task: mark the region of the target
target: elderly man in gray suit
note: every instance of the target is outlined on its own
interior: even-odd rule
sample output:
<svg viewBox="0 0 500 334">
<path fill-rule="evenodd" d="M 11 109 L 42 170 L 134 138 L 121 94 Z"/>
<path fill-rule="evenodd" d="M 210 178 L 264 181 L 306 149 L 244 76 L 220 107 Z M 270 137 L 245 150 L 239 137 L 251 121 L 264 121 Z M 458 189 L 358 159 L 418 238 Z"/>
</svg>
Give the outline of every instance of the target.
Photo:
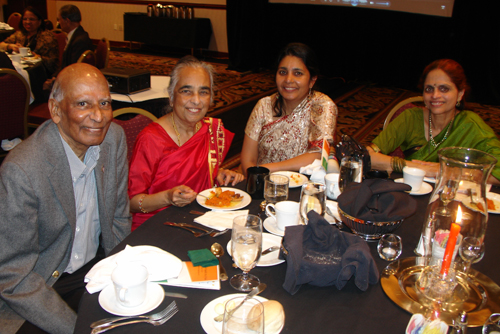
<svg viewBox="0 0 500 334">
<path fill-rule="evenodd" d="M 112 122 L 111 99 L 107 81 L 97 68 L 86 64 L 78 63 L 66 67 L 57 78 L 52 91 L 49 106 L 52 119 L 41 125 L 34 133 L 11 152 L 0 167 L 0 333 L 33 333 L 41 330 L 51 333 L 73 333 L 76 317 L 75 309 L 84 290 L 83 278 L 91 266 L 106 255 L 130 233 L 131 221 L 127 191 L 128 175 L 126 141 L 123 129 Z"/>
</svg>

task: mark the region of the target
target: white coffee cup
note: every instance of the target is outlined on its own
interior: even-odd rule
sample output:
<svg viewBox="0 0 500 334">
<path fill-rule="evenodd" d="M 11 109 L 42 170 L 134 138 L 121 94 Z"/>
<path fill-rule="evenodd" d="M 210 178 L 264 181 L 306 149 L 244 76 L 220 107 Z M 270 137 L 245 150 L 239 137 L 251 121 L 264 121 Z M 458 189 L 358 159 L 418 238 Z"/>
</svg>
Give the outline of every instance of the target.
<svg viewBox="0 0 500 334">
<path fill-rule="evenodd" d="M 418 192 L 420 189 L 425 175 L 425 171 L 421 169 L 412 167 L 405 166 L 403 169 L 403 173 L 404 183 L 410 185 L 412 188 L 412 192 Z"/>
<path fill-rule="evenodd" d="M 143 303 L 147 295 L 148 271 L 146 267 L 142 265 L 129 263 L 124 263 L 118 265 L 113 271 L 111 277 L 115 290 L 116 300 L 121 306 L 128 307 L 134 307 Z"/>
<path fill-rule="evenodd" d="M 9 56 L 11 57 L 10 58 L 13 63 L 15 62 L 20 63 L 21 59 L 21 55 L 19 54 L 13 54 Z"/>
<path fill-rule="evenodd" d="M 339 195 L 340 195 L 339 182 L 339 177 L 340 173 L 336 172 L 337 173 L 330 173 L 325 175 L 326 193 L 326 194 L 329 199 L 336 200 Z"/>
<path fill-rule="evenodd" d="M 19 52 L 22 57 L 26 57 L 28 54 L 30 49 L 27 47 L 20 47 L 19 50 Z"/>
<path fill-rule="evenodd" d="M 276 225 L 279 230 L 284 230 L 286 226 L 291 226 L 299 224 L 299 203 L 291 201 L 282 201 L 275 204 L 267 204 L 266 209 L 266 214 L 274 218 L 276 222 Z M 274 212 L 272 212 L 270 208 L 272 208 Z"/>
</svg>

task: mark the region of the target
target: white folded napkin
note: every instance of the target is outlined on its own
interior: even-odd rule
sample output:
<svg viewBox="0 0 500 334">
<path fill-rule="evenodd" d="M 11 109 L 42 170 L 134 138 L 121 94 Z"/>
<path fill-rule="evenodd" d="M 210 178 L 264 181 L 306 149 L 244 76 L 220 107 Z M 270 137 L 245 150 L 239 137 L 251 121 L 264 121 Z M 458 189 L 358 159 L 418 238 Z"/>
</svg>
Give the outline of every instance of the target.
<svg viewBox="0 0 500 334">
<path fill-rule="evenodd" d="M 1 142 L 1 147 L 4 151 L 8 151 L 11 150 L 20 143 L 23 141 L 19 138 L 16 138 L 12 140 L 11 141 L 7 139 L 3 139 Z"/>
<path fill-rule="evenodd" d="M 316 159 L 313 163 L 307 166 L 301 167 L 299 171 L 300 173 L 305 174 L 311 175 L 310 180 L 314 182 L 318 182 L 324 184 L 324 178 L 326 174 L 326 172 L 322 165 L 320 160 Z"/>
<path fill-rule="evenodd" d="M 242 215 L 248 215 L 249 210 L 237 210 L 235 211 L 209 211 L 205 213 L 205 214 L 194 219 L 195 222 L 206 226 L 220 231 L 226 228 L 232 228 L 233 220 L 236 217 Z"/>
<path fill-rule="evenodd" d="M 111 275 L 116 266 L 123 263 L 136 263 L 144 265 L 147 269 L 149 273 L 149 281 L 158 281 L 176 277 L 178 276 L 182 268 L 182 261 L 175 256 L 159 248 L 152 246 L 136 246 L 134 247 L 127 245 L 125 249 L 118 253 L 102 260 L 95 264 L 85 277 L 86 287 L 87 291 L 91 294 L 100 291 L 110 284 L 112 284 Z"/>
</svg>

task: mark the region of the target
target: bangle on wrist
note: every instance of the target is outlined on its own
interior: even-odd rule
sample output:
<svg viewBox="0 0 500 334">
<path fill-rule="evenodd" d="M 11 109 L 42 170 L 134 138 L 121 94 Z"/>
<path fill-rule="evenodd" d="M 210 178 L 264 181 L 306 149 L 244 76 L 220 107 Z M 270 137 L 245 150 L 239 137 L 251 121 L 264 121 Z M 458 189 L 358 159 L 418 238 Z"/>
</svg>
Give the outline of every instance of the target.
<svg viewBox="0 0 500 334">
<path fill-rule="evenodd" d="M 143 205 L 143 201 L 146 196 L 144 193 L 144 196 L 143 194 L 139 200 L 139 208 L 142 213 L 148 213 L 148 211 L 144 210 L 142 206 Z"/>
</svg>

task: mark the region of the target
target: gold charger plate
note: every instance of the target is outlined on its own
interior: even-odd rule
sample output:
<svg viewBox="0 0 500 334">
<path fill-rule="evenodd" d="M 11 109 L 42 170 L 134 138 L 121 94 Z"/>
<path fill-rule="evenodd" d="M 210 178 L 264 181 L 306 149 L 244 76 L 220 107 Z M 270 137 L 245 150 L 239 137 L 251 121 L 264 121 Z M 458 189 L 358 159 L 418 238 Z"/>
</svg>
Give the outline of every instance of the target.
<svg viewBox="0 0 500 334">
<path fill-rule="evenodd" d="M 469 274 L 468 280 L 463 273 L 459 273 L 459 283 L 468 291 L 468 298 L 460 305 L 454 305 L 457 311 L 442 312 L 440 318 L 451 326 L 453 320 L 461 310 L 465 310 L 468 315 L 468 326 L 473 327 L 482 326 L 491 314 L 500 312 L 500 287 L 487 276 L 471 268 Z M 405 310 L 413 314 L 418 313 L 425 314 L 429 311 L 420 299 L 415 288 L 415 283 L 419 275 L 424 267 L 423 262 L 423 258 L 412 257 L 395 261 L 388 265 L 383 271 L 381 275 L 381 284 L 384 291 L 389 298 L 399 306 Z"/>
</svg>

